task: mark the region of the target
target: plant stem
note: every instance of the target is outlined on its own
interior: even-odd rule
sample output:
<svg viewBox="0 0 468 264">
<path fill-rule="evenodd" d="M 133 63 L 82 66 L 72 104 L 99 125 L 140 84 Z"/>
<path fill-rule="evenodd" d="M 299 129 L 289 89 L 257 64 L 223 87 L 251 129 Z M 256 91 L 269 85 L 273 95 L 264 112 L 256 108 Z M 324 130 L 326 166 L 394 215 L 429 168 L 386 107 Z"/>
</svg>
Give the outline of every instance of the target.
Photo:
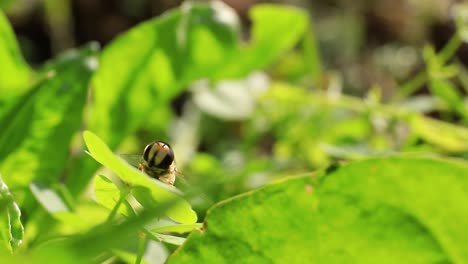
<svg viewBox="0 0 468 264">
<path fill-rule="evenodd" d="M 439 57 L 441 61 L 442 65 L 443 64 L 447 63 L 448 60 L 453 57 L 463 41 L 462 40 L 459 36 L 458 32 L 456 32 L 447 43 L 444 47 L 439 53 Z"/>
<path fill-rule="evenodd" d="M 397 95 L 397 99 L 403 99 L 417 91 L 427 80 L 427 76 L 425 71 L 418 73 L 415 77 L 403 84 L 399 90 Z M 439 53 L 438 55 L 440 59 L 442 65 L 446 64 L 449 59 L 453 57 L 463 41 L 460 37 L 457 31 L 450 39 L 447 43 Z"/>
<path fill-rule="evenodd" d="M 427 76 L 425 71 L 421 72 L 419 72 L 414 78 L 408 81 L 402 85 L 397 94 L 397 99 L 403 99 L 417 91 L 426 81 L 427 80 Z"/>
<path fill-rule="evenodd" d="M 120 206 L 125 200 L 127 196 L 128 192 L 124 191 L 121 191 L 120 194 L 120 199 L 119 199 L 109 215 L 106 221 L 109 222 L 111 222 L 115 217 Z"/>
<path fill-rule="evenodd" d="M 139 238 L 138 254 L 136 260 L 135 259 L 135 264 L 140 264 L 144 254 L 146 245 L 147 237 L 145 233 L 141 232 Z"/>
</svg>

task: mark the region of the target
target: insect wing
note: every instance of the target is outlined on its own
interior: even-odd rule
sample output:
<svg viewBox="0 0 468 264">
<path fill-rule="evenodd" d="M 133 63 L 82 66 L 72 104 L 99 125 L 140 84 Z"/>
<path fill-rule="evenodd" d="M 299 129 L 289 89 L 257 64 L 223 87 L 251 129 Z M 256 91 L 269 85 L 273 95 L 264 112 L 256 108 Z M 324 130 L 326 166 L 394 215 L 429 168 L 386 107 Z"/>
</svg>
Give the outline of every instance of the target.
<svg viewBox="0 0 468 264">
<path fill-rule="evenodd" d="M 135 167 L 138 168 L 138 166 L 143 160 L 141 155 L 121 154 L 119 156 L 126 161 L 126 162 Z"/>
</svg>

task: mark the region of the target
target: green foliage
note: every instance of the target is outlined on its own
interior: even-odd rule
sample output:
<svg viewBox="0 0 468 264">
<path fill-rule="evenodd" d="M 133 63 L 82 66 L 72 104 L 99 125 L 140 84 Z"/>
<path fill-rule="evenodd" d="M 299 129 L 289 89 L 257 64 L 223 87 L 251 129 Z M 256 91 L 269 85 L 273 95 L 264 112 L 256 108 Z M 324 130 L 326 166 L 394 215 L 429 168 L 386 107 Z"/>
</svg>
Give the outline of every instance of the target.
<svg viewBox="0 0 468 264">
<path fill-rule="evenodd" d="M 243 28 L 236 13 L 220 1 L 205 3 L 187 1 L 180 7 L 138 25 L 123 33 L 100 50 L 95 43 L 72 49 L 33 69 L 25 63 L 10 25 L 4 14 L 0 12 L 0 169 L 3 177 L 0 181 L 0 260 L 11 263 L 161 263 L 168 258 L 170 263 L 274 262 L 283 263 L 324 262 L 412 263 L 445 262 L 464 263 L 468 259 L 466 193 L 468 170 L 468 113 L 466 93 L 459 86 L 468 86 L 468 75 L 465 67 L 452 57 L 467 37 L 465 5 L 456 6 L 454 12 L 458 31 L 440 52 L 428 45 L 422 51 L 425 69 L 401 86 L 395 97 L 388 96 L 380 86 L 359 87 L 370 91 L 363 98 L 344 94 L 340 75 L 324 68 L 313 28 L 307 11 L 282 5 L 260 4 L 249 10 L 250 28 Z M 120 154 L 142 153 L 145 145 L 155 140 L 164 140 L 171 144 L 177 164 L 176 187 L 149 177 L 125 161 Z M 422 95 L 412 95 L 425 85 L 429 90 Z M 357 49 L 357 43 L 347 49 Z"/>
<path fill-rule="evenodd" d="M 12 188 L 27 187 L 32 180 L 42 181 L 50 183 L 58 180 L 60 174 L 66 166 L 70 143 L 73 135 L 81 125 L 81 119 L 87 96 L 88 82 L 94 70 L 93 65 L 96 50 L 94 45 L 83 48 L 79 51 L 71 51 L 47 65 L 50 74 L 18 99 L 6 112 L 0 121 L 2 132 L 0 136 L 0 144 L 2 148 L 0 155 L 1 162 L 0 169 L 5 174 L 5 180 Z"/>
<path fill-rule="evenodd" d="M 238 78 L 254 70 L 266 67 L 297 42 L 306 30 L 307 16 L 299 10 L 288 9 L 272 6 L 260 6 L 253 9 L 251 15 L 253 22 L 252 39 L 248 46 L 242 46 L 240 42 L 238 19 L 235 13 L 225 5 L 215 1 L 208 5 L 203 5 L 187 2 L 183 9 L 172 11 L 159 18 L 145 22 L 119 37 L 110 45 L 104 49 L 100 59 L 100 66 L 93 78 L 94 96 L 93 114 L 90 118 L 89 129 L 93 131 L 114 148 L 128 135 L 134 132 L 136 128 L 144 124 L 156 105 L 165 105 L 192 81 L 202 78 L 216 80 L 226 78 Z M 69 185 L 73 192 L 81 190 L 90 179 L 72 176 Z M 289 32 L 279 41 L 271 41 L 280 32 Z M 77 170 L 77 174 L 89 174 L 89 171 Z M 92 166 L 81 165 L 86 169 L 95 170 Z M 275 25 L 269 22 L 275 20 Z"/>
<path fill-rule="evenodd" d="M 467 243 L 466 222 L 468 211 L 465 205 L 468 200 L 465 190 L 468 185 L 468 166 L 464 163 L 434 158 L 419 158 L 392 157 L 356 162 L 339 168 L 326 175 L 309 175 L 285 180 L 227 200 L 213 207 L 207 214 L 203 231 L 194 231 L 183 246 L 169 259 L 169 263 L 231 263 L 240 260 L 246 263 L 339 263 L 348 262 L 371 263 L 392 263 L 405 262 L 418 263 L 445 262 L 464 263 L 468 258 Z"/>
<path fill-rule="evenodd" d="M 8 187 L 0 176 L 0 238 L 2 239 L 8 250 L 13 251 L 23 242 L 24 229 L 20 218 L 22 214 L 18 205 L 14 200 L 10 192 Z"/>
<path fill-rule="evenodd" d="M 19 50 L 17 42 L 13 32 L 4 14 L 0 9 L 0 60 L 2 67 L 0 74 L 0 94 L 3 96 L 0 99 L 0 118 L 4 105 L 18 96 L 28 88 L 29 83 L 30 71 L 23 58 Z"/>
</svg>

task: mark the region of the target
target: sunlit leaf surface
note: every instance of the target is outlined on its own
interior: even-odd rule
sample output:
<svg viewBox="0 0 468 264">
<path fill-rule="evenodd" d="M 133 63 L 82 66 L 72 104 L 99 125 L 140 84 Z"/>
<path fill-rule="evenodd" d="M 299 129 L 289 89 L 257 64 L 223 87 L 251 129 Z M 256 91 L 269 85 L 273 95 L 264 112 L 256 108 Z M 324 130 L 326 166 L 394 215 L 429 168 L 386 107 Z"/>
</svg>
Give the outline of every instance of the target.
<svg viewBox="0 0 468 264">
<path fill-rule="evenodd" d="M 468 230 L 462 227 L 467 226 L 468 180 L 468 166 L 464 163 L 431 158 L 412 158 L 394 157 L 392 158 L 374 159 L 348 164 L 317 178 L 310 176 L 289 179 L 222 202 L 210 210 L 206 218 L 203 232 L 194 231 L 183 246 L 169 259 L 169 263 L 192 263 L 198 261 L 209 263 L 230 263 L 241 258 L 244 262 L 261 263 L 340 263 L 347 262 L 370 263 L 393 263 L 406 262 L 419 263 L 464 262 L 468 257 Z"/>
<path fill-rule="evenodd" d="M 3 117 L 0 121 L 0 144 L 1 148 L 0 155 L 0 167 L 10 188 L 27 187 L 32 180 L 49 182 L 57 180 L 65 166 L 69 151 L 72 135 L 77 131 L 81 124 L 81 119 L 88 91 L 88 82 L 95 68 L 95 59 L 96 48 L 94 44 L 79 50 L 71 51 L 49 64 L 50 72 L 49 77 L 40 82 L 21 98 L 17 102 Z"/>
<path fill-rule="evenodd" d="M 30 71 L 21 54 L 12 29 L 4 13 L 0 9 L 0 63 L 1 67 L 0 74 L 0 117 L 1 117 L 3 105 L 7 100 L 5 99 L 12 99 L 20 95 L 29 87 L 30 77 Z"/>
</svg>

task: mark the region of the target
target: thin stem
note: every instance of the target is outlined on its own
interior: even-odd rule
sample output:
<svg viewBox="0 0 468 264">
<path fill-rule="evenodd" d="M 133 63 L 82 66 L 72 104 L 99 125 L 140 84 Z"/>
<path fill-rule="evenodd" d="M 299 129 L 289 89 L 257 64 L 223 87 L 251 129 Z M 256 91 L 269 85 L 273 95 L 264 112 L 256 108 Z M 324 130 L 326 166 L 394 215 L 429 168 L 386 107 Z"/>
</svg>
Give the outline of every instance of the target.
<svg viewBox="0 0 468 264">
<path fill-rule="evenodd" d="M 403 84 L 399 90 L 397 95 L 397 99 L 405 98 L 410 95 L 417 91 L 427 80 L 427 75 L 425 71 L 418 73 L 415 77 Z M 440 59 L 442 65 L 446 64 L 455 54 L 458 49 L 463 41 L 460 37 L 458 33 L 455 33 L 440 52 L 439 52 L 438 56 Z"/>
<path fill-rule="evenodd" d="M 463 41 L 460 37 L 458 33 L 459 32 L 456 32 L 447 43 L 444 47 L 439 53 L 439 57 L 441 61 L 442 65 L 443 64 L 447 63 L 449 59 L 453 57 L 462 43 Z"/>
<path fill-rule="evenodd" d="M 412 79 L 403 84 L 399 90 L 397 95 L 397 99 L 403 99 L 417 91 L 421 86 L 423 86 L 427 79 L 427 76 L 425 71 L 419 73 Z"/>
<path fill-rule="evenodd" d="M 73 210 L 73 209 L 75 206 L 75 201 L 73 197 L 70 192 L 66 186 L 60 183 L 54 185 L 55 189 L 61 194 L 61 196 L 68 207 L 69 208 Z"/>
<path fill-rule="evenodd" d="M 124 191 L 121 191 L 120 194 L 120 199 L 119 199 L 109 215 L 106 221 L 109 222 L 113 221 L 113 220 L 117 214 L 118 210 L 120 206 L 125 200 L 127 196 L 128 192 Z"/>
<path fill-rule="evenodd" d="M 139 238 L 138 254 L 136 260 L 135 259 L 135 264 L 140 264 L 144 254 L 146 246 L 147 237 L 145 233 L 141 232 Z"/>
</svg>

